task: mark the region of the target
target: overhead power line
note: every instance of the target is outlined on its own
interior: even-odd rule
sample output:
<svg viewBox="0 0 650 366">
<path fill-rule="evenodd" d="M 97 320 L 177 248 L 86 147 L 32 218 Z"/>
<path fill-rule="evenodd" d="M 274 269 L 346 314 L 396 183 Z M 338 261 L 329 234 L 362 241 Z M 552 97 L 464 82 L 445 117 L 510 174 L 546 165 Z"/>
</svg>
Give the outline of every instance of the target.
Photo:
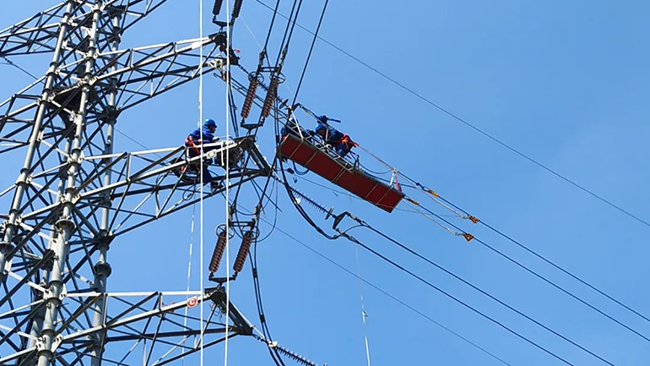
<svg viewBox="0 0 650 366">
<path fill-rule="evenodd" d="M 275 230 L 286 236 L 305 248 L 338 268 L 349 275 L 356 278 L 377 291 L 411 311 L 446 331 L 487 355 L 506 365 L 513 366 L 511 364 L 479 345 L 448 327 L 444 325 L 392 294 L 353 272 L 337 262 L 313 248 L 304 242 L 298 239 L 280 228 L 274 226 Z M 260 221 L 262 221 L 269 225 L 273 225 L 272 223 L 260 217 Z"/>
<path fill-rule="evenodd" d="M 539 349 L 568 365 L 573 365 L 573 364 L 555 353 L 537 343 L 492 317 L 472 306 L 468 303 L 458 298 L 427 280 L 394 261 L 378 252 L 361 242 L 348 235 L 348 239 L 357 244 L 369 252 L 417 280 L 437 291 L 484 318 L 501 327 L 516 336 Z M 566 340 L 581 349 L 608 364 L 614 365 L 591 351 L 579 345 L 549 328 L 545 328 L 554 334 Z"/>
<path fill-rule="evenodd" d="M 399 247 L 431 265 L 439 269 L 449 275 L 507 308 L 566 341 L 606 363 L 612 364 L 592 351 L 545 325 L 526 314 L 499 299 L 488 292 L 480 288 L 450 271 L 421 254 L 366 223 L 362 221 L 360 223 L 367 228 L 384 238 L 395 244 Z M 396 263 L 361 243 L 356 239 L 350 236 L 344 235 L 347 238 L 356 243 L 392 264 L 397 265 Z M 583 301 L 579 300 L 593 308 L 602 314 L 615 321 L 619 324 L 624 325 Z M 404 269 L 408 273 L 412 272 Z M 445 292 L 439 289 L 437 291 Z M 646 338 L 639 334 L 641 337 Z M 633 332 L 638 333 L 633 330 Z"/>
<path fill-rule="evenodd" d="M 499 250 L 485 241 L 475 236 L 472 236 L 473 240 L 479 243 L 489 250 L 505 259 L 551 286 L 593 310 L 622 327 L 633 333 L 648 342 L 650 342 L 650 338 L 598 308 L 589 302 L 576 295 L 554 282 L 523 264 L 512 257 Z M 453 228 L 462 231 L 458 226 L 447 220 L 438 214 L 423 206 L 418 206 L 423 210 L 441 220 Z M 396 242 L 391 238 L 369 226 L 367 227 L 389 240 Z M 638 315 L 643 316 L 630 308 L 615 300 L 613 300 L 629 309 Z M 596 291 L 605 294 L 594 287 L 593 287 Z M 562 271 L 570 275 L 570 273 L 564 270 Z M 404 249 L 411 251 L 410 249 L 406 248 Z M 583 282 L 588 285 L 585 281 L 580 281 Z M 574 275 L 573 277 L 577 279 Z"/>
<path fill-rule="evenodd" d="M 458 217 L 470 220 L 475 223 L 479 223 L 505 239 L 511 242 L 565 274 L 622 307 L 640 317 L 646 321 L 650 322 L 650 319 L 641 313 L 572 273 L 501 231 L 483 221 L 473 216 L 469 212 L 443 197 L 435 191 L 423 185 L 400 171 L 399 175 L 405 178 L 408 182 L 412 183 L 411 188 L 421 189 L 430 198 L 437 203 L 453 213 Z M 650 342 L 649 338 L 643 335 L 592 305 L 545 278 L 487 243 L 477 238 L 476 241 L 494 252 L 546 282 L 611 320 L 644 339 Z M 419 212 L 424 216 L 431 219 L 439 225 L 441 225 L 426 214 L 428 213 L 435 216 L 457 230 L 463 232 L 459 227 L 442 218 L 443 215 L 438 214 L 430 210 L 418 202 L 413 200 L 409 200 L 412 205 L 419 207 L 416 211 L 422 210 L 427 212 Z M 379 157 L 364 149 L 368 153 L 384 165 L 394 171 L 399 171 L 391 166 Z"/>
<path fill-rule="evenodd" d="M 341 53 L 365 67 L 429 105 L 437 109 L 489 139 L 533 164 L 575 187 L 587 194 L 650 228 L 650 222 L 642 218 L 617 204 L 585 187 L 521 151 L 478 127 L 470 122 L 436 103 L 385 73 L 381 71 L 333 43 L 322 37 L 317 35 L 309 29 L 297 23 L 298 27 L 307 32 Z M 266 8 L 272 10 L 274 10 L 261 0 L 255 0 Z M 279 11 L 277 14 L 285 19 L 289 19 Z"/>
</svg>

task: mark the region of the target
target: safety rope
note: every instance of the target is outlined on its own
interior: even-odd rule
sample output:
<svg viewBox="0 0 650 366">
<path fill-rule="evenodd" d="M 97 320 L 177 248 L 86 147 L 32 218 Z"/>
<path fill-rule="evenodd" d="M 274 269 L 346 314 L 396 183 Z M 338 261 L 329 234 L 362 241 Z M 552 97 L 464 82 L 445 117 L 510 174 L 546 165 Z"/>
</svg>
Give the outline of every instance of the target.
<svg viewBox="0 0 650 366">
<path fill-rule="evenodd" d="M 443 198 L 435 191 L 427 187 L 412 179 L 387 163 L 379 157 L 363 147 L 364 146 L 356 146 L 372 157 L 388 169 L 390 169 L 393 175 L 391 179 L 391 186 L 393 182 L 393 177 L 397 183 L 396 175 L 399 175 L 426 194 L 426 196 L 438 204 L 462 219 L 466 219 L 471 221 L 474 223 L 478 223 L 479 219 L 463 211 Z"/>
<path fill-rule="evenodd" d="M 226 234 L 226 297 L 225 332 L 224 355 L 224 366 L 228 365 L 229 327 L 230 303 L 230 255 L 229 257 L 230 245 L 229 241 L 230 236 Z M 230 102 L 230 87 L 231 81 L 230 64 L 231 40 L 230 27 L 226 27 L 226 34 L 226 98 L 226 124 L 226 141 L 230 138 L 228 106 Z M 227 234 L 229 231 L 230 218 L 229 183 L 229 165 L 230 161 L 229 156 L 229 151 L 230 145 L 226 143 L 225 158 L 225 229 Z M 230 1 L 226 0 L 226 23 L 230 25 Z"/>
<path fill-rule="evenodd" d="M 405 197 L 408 203 L 420 214 L 448 232 L 455 236 L 463 236 L 469 243 L 474 237 L 473 235 L 465 232 L 455 230 L 449 227 L 444 225 L 437 220 L 432 217 L 427 213 L 422 211 L 420 208 L 420 202 L 416 201 L 409 197 Z"/>
<path fill-rule="evenodd" d="M 192 210 L 192 217 L 190 227 L 190 238 L 188 259 L 187 282 L 186 290 L 189 294 L 190 289 L 191 281 L 191 273 L 192 263 L 193 249 L 194 233 L 195 223 L 196 205 L 193 205 Z M 185 307 L 184 310 L 183 328 L 187 329 L 188 313 L 190 307 Z M 185 351 L 185 347 L 182 348 L 181 354 L 184 355 Z M 184 337 L 182 342 L 183 347 L 187 337 Z M 184 365 L 184 356 L 181 359 L 181 365 Z M 189 300 L 190 295 L 188 295 L 186 300 Z"/>
<path fill-rule="evenodd" d="M 356 263 L 357 267 L 358 283 L 361 305 L 361 313 L 362 319 L 365 344 L 367 363 L 368 366 L 371 366 L 369 345 L 366 320 L 367 316 L 365 309 L 365 303 L 363 293 L 363 285 L 361 280 L 362 276 L 360 263 L 358 249 L 358 245 L 355 243 L 353 243 L 355 251 Z"/>
<path fill-rule="evenodd" d="M 204 198 L 203 190 L 204 176 L 204 162 L 203 156 L 204 152 L 203 135 L 203 58 L 203 47 L 199 47 L 199 63 L 198 67 L 199 77 L 199 89 L 198 93 L 199 105 L 199 115 L 198 126 L 201 143 L 200 148 L 199 170 L 200 196 L 200 233 L 199 254 L 200 258 L 199 269 L 199 286 L 202 293 L 204 286 Z M 204 301 L 201 301 L 199 306 L 200 316 L 199 332 L 200 338 L 200 366 L 204 366 L 204 336 L 203 332 L 204 316 Z M 203 40 L 203 1 L 199 0 L 199 38 Z"/>
</svg>

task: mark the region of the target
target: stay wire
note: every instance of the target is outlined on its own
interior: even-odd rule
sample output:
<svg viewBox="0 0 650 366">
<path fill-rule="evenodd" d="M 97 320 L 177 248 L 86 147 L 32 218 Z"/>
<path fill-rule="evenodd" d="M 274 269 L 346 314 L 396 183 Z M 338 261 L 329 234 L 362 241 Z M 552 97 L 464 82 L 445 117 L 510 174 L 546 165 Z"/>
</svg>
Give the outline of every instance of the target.
<svg viewBox="0 0 650 366">
<path fill-rule="evenodd" d="M 519 310 L 508 304 L 486 291 L 457 275 L 405 245 L 364 222 L 365 227 L 393 243 L 399 247 L 429 264 L 435 267 L 475 290 L 486 296 L 512 311 L 564 340 L 587 353 L 610 365 L 614 365 L 612 363 L 590 350 L 540 322 Z M 358 242 L 358 239 L 353 239 L 352 242 Z M 373 251 L 373 254 L 379 255 L 379 253 Z M 368 249 L 364 244 L 360 244 Z"/>
<path fill-rule="evenodd" d="M 509 256 L 488 243 L 475 236 L 472 239 L 474 240 L 493 252 L 522 269 L 577 301 L 624 328 L 648 342 L 650 342 L 650 338 L 649 338 L 633 328 L 627 325 L 585 300 L 569 291 L 535 271 L 529 268 L 520 262 Z M 427 212 L 435 216 L 446 223 L 462 232 L 460 228 L 436 213 L 423 206 L 418 206 Z"/>
<path fill-rule="evenodd" d="M 519 150 L 488 133 L 436 103 L 427 98 L 400 82 L 348 52 L 331 42 L 319 36 L 317 38 L 336 50 L 350 58 L 365 67 L 426 103 L 430 105 L 498 144 L 533 164 L 575 187 L 600 201 L 650 228 L 650 222 L 644 219 L 585 187 L 556 171 Z M 307 32 L 314 35 L 312 31 L 297 23 L 298 27 Z M 255 0 L 268 9 L 272 9 L 261 0 Z M 288 19 L 286 16 L 278 12 L 281 17 Z"/>
</svg>

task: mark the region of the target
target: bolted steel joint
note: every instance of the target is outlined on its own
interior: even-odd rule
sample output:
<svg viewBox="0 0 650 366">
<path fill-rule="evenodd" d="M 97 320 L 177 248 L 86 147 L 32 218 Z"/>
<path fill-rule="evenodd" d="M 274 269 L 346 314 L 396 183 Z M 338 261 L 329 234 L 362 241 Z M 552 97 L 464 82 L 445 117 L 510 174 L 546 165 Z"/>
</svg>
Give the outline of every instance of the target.
<svg viewBox="0 0 650 366">
<path fill-rule="evenodd" d="M 98 276 L 105 275 L 103 276 L 108 277 L 112 274 L 112 269 L 109 263 L 105 262 L 99 262 L 95 264 L 94 268 L 94 272 L 96 276 Z"/>
<path fill-rule="evenodd" d="M 67 229 L 72 230 L 76 227 L 74 223 L 69 216 L 60 219 L 55 223 L 55 227 L 58 231 L 62 231 Z"/>
</svg>

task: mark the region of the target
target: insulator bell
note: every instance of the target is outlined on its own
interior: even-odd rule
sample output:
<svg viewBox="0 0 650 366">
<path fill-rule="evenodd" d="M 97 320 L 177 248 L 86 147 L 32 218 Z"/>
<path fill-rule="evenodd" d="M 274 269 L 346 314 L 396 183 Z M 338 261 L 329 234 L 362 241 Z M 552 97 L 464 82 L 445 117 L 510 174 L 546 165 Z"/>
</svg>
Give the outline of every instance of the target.
<svg viewBox="0 0 650 366">
<path fill-rule="evenodd" d="M 211 273 L 217 272 L 225 250 L 227 238 L 226 230 L 222 230 L 218 235 L 217 241 L 211 260 L 209 265 L 209 269 Z"/>
<path fill-rule="evenodd" d="M 248 118 L 251 109 L 258 85 L 259 85 L 259 80 L 255 77 L 251 77 L 249 86 L 243 105 L 241 115 L 242 118 Z"/>
<path fill-rule="evenodd" d="M 214 7 L 213 5 L 213 10 L 212 12 L 214 16 L 217 16 L 220 12 L 223 2 L 223 0 L 215 0 Z"/>
<path fill-rule="evenodd" d="M 271 80 L 269 87 L 268 92 L 266 96 L 262 110 L 262 117 L 265 118 L 269 116 L 272 105 L 276 98 L 277 90 L 279 83 L 279 79 L 280 78 L 276 77 Z"/>
<path fill-rule="evenodd" d="M 238 18 L 238 17 L 240 13 L 243 2 L 243 0 L 235 0 L 234 7 L 233 5 L 232 18 L 234 19 Z"/>
<path fill-rule="evenodd" d="M 234 271 L 238 273 L 242 270 L 249 251 L 251 245 L 253 240 L 253 231 L 248 231 L 243 235 L 243 239 L 238 253 L 233 267 Z"/>
</svg>

